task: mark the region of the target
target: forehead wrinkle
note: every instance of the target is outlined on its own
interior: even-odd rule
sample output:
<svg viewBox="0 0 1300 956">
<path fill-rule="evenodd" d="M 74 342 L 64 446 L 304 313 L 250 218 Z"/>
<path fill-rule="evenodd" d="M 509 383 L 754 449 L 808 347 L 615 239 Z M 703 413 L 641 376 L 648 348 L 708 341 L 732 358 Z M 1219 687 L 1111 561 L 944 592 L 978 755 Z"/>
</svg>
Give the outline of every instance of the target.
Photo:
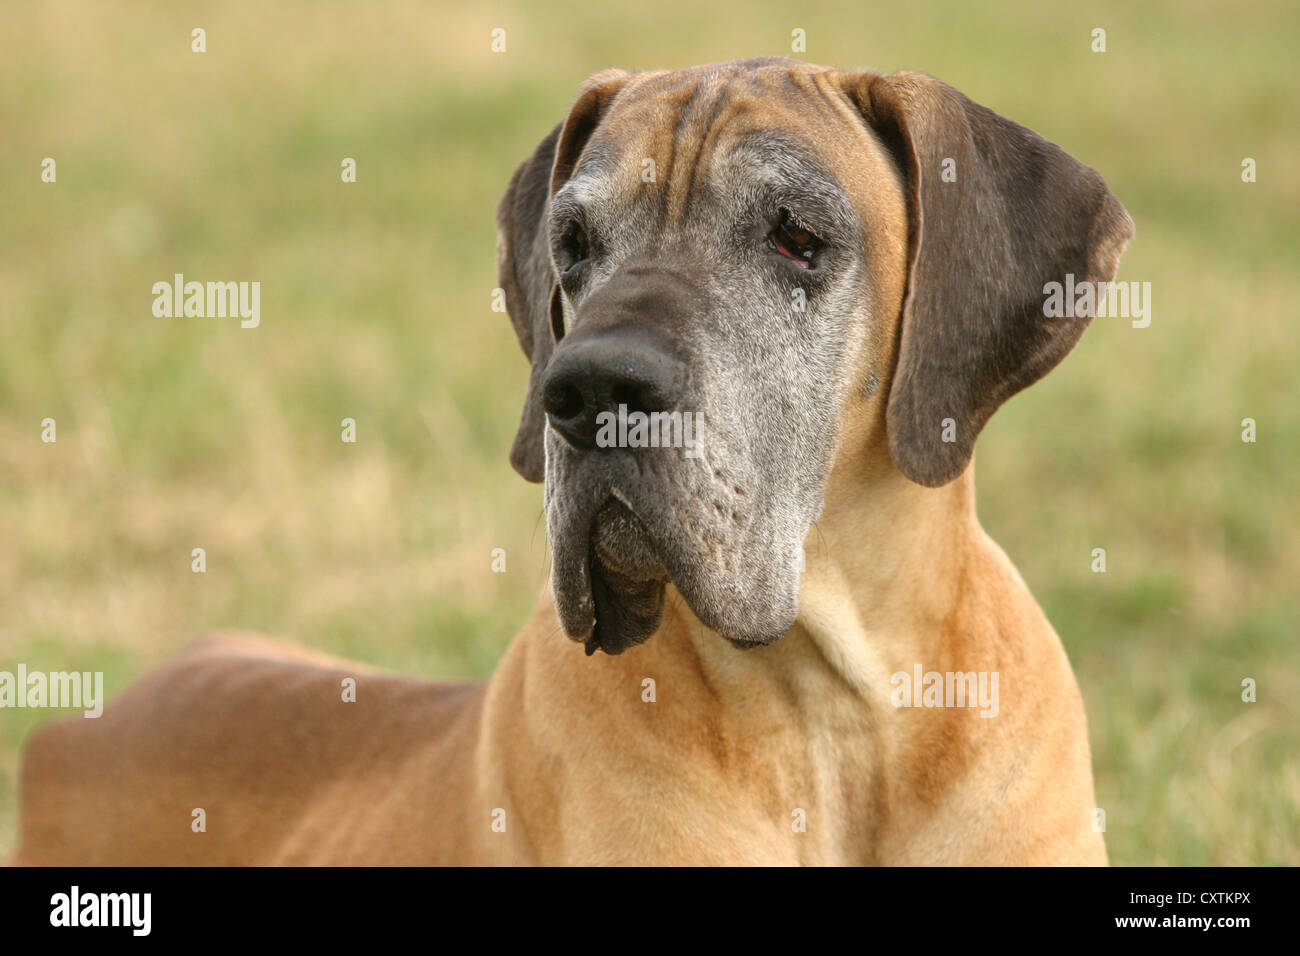
<svg viewBox="0 0 1300 956">
<path fill-rule="evenodd" d="M 646 210 L 662 227 L 666 218 L 667 193 L 676 163 L 679 141 L 694 115 L 697 101 L 706 88 L 694 70 L 637 75 L 616 101 L 609 116 L 596 130 L 591 143 L 598 143 L 605 166 L 599 185 L 610 189 L 609 195 L 630 198 L 629 192 L 634 192 L 641 203 L 648 199 L 658 206 L 657 216 L 653 210 Z M 654 185 L 641 180 L 644 159 L 651 159 L 655 165 Z"/>
<path fill-rule="evenodd" d="M 629 192 L 629 186 L 639 183 L 640 163 L 633 163 L 633 168 L 629 171 L 629 159 L 648 144 L 653 147 L 653 137 L 621 137 L 620 130 L 611 131 L 607 124 L 602 124 L 584 148 L 569 178 L 552 197 L 552 205 L 570 213 L 576 205 L 587 211 L 595 211 Z M 636 129 L 636 125 L 629 125 L 628 129 Z"/>
<path fill-rule="evenodd" d="M 761 147 L 765 135 L 771 142 L 765 168 L 782 167 L 788 180 L 800 175 L 814 183 L 825 183 L 840 192 L 844 190 L 837 177 L 818 159 L 819 151 L 806 142 L 780 135 L 780 128 L 806 128 L 815 133 L 828 133 L 836 124 L 838 110 L 842 108 L 820 84 L 815 73 L 781 68 L 745 73 L 707 74 L 700 82 L 701 89 L 707 85 L 718 90 L 704 113 L 699 92 L 690 99 L 691 115 L 683 114 L 674 137 L 674 146 L 689 131 L 694 137 L 693 157 L 688 178 L 669 181 L 672 209 L 678 222 L 687 218 L 703 194 L 697 187 L 701 172 L 726 155 L 719 141 L 724 133 L 742 125 L 737 137 L 753 137 Z M 835 217 L 848 225 L 856 219 L 838 195 L 830 205 Z M 783 153 L 791 155 L 801 168 L 789 169 Z"/>
<path fill-rule="evenodd" d="M 678 191 L 674 205 L 677 219 L 684 219 L 689 213 L 696 194 L 695 186 L 701 167 L 713 153 L 713 148 L 720 130 L 726 126 L 727 119 L 736 113 L 737 107 L 732 97 L 728 95 L 731 84 L 723 82 L 716 91 L 706 113 L 701 113 L 697 126 L 696 141 L 690 168 L 683 188 Z"/>
<path fill-rule="evenodd" d="M 705 84 L 702 80 L 693 86 L 690 96 L 680 108 L 676 125 L 672 136 L 669 140 L 669 159 L 664 168 L 664 180 L 670 193 L 673 180 L 673 171 L 683 133 L 688 128 L 695 105 L 704 91 Z M 659 223 L 661 228 L 666 224 L 671 200 L 670 194 L 660 207 Z"/>
<path fill-rule="evenodd" d="M 568 196 L 594 207 L 636 201 L 646 226 L 685 222 L 712 191 L 709 187 L 730 177 L 725 173 L 715 174 L 715 168 L 740 167 L 739 177 L 804 201 L 805 207 L 856 232 L 857 208 L 823 150 L 845 119 L 846 104 L 815 72 L 781 67 L 742 73 L 709 68 L 638 75 L 616 100 L 579 158 Z M 640 173 L 644 159 L 653 159 L 658 170 L 655 185 L 642 181 Z"/>
</svg>

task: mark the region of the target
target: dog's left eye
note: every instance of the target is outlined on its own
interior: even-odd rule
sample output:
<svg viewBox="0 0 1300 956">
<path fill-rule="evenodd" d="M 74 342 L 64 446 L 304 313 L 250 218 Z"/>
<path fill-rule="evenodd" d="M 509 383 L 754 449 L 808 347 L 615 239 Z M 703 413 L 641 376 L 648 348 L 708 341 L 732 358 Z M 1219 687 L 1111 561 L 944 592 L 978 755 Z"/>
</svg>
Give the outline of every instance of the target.
<svg viewBox="0 0 1300 956">
<path fill-rule="evenodd" d="M 562 272 L 568 272 L 591 256 L 590 244 L 586 232 L 580 224 L 574 223 L 564 232 L 559 245 L 559 266 Z"/>
<path fill-rule="evenodd" d="M 778 253 L 794 261 L 804 269 L 810 269 L 816 252 L 824 246 L 823 241 L 810 231 L 796 223 L 787 210 L 781 210 L 778 224 L 768 237 L 769 245 Z"/>
</svg>

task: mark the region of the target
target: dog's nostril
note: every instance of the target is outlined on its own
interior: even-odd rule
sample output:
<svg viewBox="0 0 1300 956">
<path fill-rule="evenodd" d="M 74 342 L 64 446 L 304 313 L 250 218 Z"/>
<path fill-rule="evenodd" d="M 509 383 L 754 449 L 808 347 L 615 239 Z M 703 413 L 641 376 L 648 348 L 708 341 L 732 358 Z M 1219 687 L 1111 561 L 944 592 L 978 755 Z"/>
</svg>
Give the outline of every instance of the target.
<svg viewBox="0 0 1300 956">
<path fill-rule="evenodd" d="M 556 417 L 562 419 L 571 419 L 576 417 L 584 411 L 586 403 L 581 392 L 575 385 L 561 385 L 548 390 L 545 397 L 546 410 Z"/>
</svg>

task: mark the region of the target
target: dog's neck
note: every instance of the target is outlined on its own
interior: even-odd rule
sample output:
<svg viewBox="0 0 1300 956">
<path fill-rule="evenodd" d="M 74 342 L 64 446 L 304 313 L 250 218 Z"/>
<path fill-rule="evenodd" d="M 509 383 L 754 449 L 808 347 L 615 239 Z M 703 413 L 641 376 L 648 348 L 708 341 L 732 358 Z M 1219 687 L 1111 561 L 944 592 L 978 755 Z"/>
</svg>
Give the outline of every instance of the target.
<svg viewBox="0 0 1300 956">
<path fill-rule="evenodd" d="M 898 478 L 839 483 L 827 497 L 825 510 L 808 538 L 797 623 L 782 639 L 769 646 L 740 651 L 699 621 L 676 592 L 670 590 L 663 626 L 646 644 L 623 656 L 614 667 L 657 678 L 662 707 L 694 711 L 677 726 L 680 738 L 695 737 L 719 775 L 717 787 L 760 802 L 775 825 L 800 810 L 819 823 L 794 844 L 811 859 L 879 863 L 899 850 L 888 845 L 888 832 L 907 832 L 886 822 L 926 804 L 934 755 L 926 742 L 914 739 L 915 722 L 891 705 L 891 675 L 901 671 L 951 669 L 966 613 L 968 567 L 986 540 L 974 516 L 972 479 L 970 472 L 946 487 L 930 490 Z M 947 726 L 955 741 L 965 732 L 946 715 L 928 727 Z"/>
<path fill-rule="evenodd" d="M 957 480 L 941 488 L 926 488 L 912 483 L 890 468 L 868 480 L 846 481 L 832 486 L 823 513 L 806 545 L 806 569 L 800 589 L 800 609 L 795 629 L 809 639 L 850 687 L 873 696 L 888 688 L 889 675 L 918 663 L 937 662 L 940 644 L 946 637 L 941 623 L 952 618 L 963 598 L 962 587 L 970 561 L 986 540 L 975 516 L 973 467 Z"/>
<path fill-rule="evenodd" d="M 870 700 L 887 699 L 890 675 L 919 663 L 938 662 L 947 627 L 962 600 L 968 563 L 989 544 L 974 514 L 973 467 L 957 480 L 939 489 L 918 486 L 887 467 L 864 479 L 832 481 L 823 512 L 807 539 L 796 623 L 789 633 L 773 646 L 740 652 L 696 619 L 678 593 L 671 591 L 664 625 L 651 641 L 687 642 L 700 667 L 738 676 L 750 691 L 753 678 L 760 673 L 784 683 L 791 679 L 790 669 L 822 668 L 836 675 L 846 690 Z"/>
<path fill-rule="evenodd" d="M 948 711 L 926 720 L 927 735 L 916 736 L 917 722 L 891 705 L 891 675 L 899 671 L 956 669 L 969 616 L 971 562 L 989 558 L 986 541 L 975 520 L 970 473 L 939 489 L 922 488 L 883 466 L 832 476 L 822 515 L 808 538 L 798 617 L 790 632 L 772 645 L 742 651 L 702 624 L 677 591 L 669 587 L 661 626 L 645 643 L 617 656 L 585 656 L 579 646 L 565 647 L 548 594 L 542 596 L 530 638 L 516 646 L 497 673 L 495 699 L 555 708 L 565 717 L 541 724 L 553 730 L 526 742 L 503 738 L 499 744 L 515 753 L 518 779 L 538 779 L 557 772 L 572 789 L 587 786 L 583 760 L 568 756 L 574 722 L 603 733 L 609 708 L 628 708 L 645 735 L 627 735 L 627 727 L 607 742 L 636 788 L 664 787 L 654 767 L 691 766 L 692 779 L 720 805 L 747 807 L 736 827 L 774 826 L 789 833 L 796 810 L 815 820 L 793 845 L 807 861 L 876 862 L 902 857 L 888 834 L 915 832 L 905 821 L 943 798 L 932 770 L 944 754 L 960 753 L 971 723 Z"/>
</svg>

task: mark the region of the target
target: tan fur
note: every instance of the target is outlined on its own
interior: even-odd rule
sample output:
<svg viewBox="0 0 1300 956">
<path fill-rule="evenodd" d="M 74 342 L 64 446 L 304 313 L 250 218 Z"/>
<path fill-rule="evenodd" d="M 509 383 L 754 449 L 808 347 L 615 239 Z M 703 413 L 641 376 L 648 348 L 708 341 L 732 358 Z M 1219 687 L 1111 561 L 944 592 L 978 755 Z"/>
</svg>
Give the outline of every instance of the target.
<svg viewBox="0 0 1300 956">
<path fill-rule="evenodd" d="M 807 560 L 796 627 L 774 645 L 741 652 L 704 627 L 671 587 L 663 627 L 645 644 L 619 656 L 590 656 L 562 635 L 547 592 L 486 685 L 434 684 L 364 671 L 360 666 L 243 635 L 221 636 L 196 645 L 107 706 L 102 719 L 56 722 L 34 735 L 23 771 L 20 864 L 302 863 L 913 864 L 1099 864 L 1107 861 L 1102 837 L 1092 829 L 1093 788 L 1083 706 L 1061 644 L 1013 566 L 977 524 L 972 467 L 948 486 L 927 489 L 905 479 L 891 463 L 885 425 L 888 379 L 869 401 L 848 406 L 823 514 L 806 542 Z M 876 351 L 894 358 L 906 277 L 907 219 L 898 175 L 845 105 L 845 122 L 820 136 L 837 170 L 858 170 L 843 183 L 873 230 Z M 1000 672 L 1000 713 L 986 720 L 973 708 L 897 709 L 889 703 L 890 675 L 919 663 L 927 670 Z M 638 133 L 664 144 L 671 111 Z M 341 680 L 357 677 L 357 703 L 340 702 Z M 206 810 L 206 833 L 191 832 L 192 809 Z M 657 700 L 642 702 L 643 679 L 654 679 Z M 796 809 L 806 813 L 806 833 L 791 827 Z M 496 809 L 505 810 L 505 832 L 491 828 Z M 804 122 L 792 105 L 783 122 Z"/>
</svg>

